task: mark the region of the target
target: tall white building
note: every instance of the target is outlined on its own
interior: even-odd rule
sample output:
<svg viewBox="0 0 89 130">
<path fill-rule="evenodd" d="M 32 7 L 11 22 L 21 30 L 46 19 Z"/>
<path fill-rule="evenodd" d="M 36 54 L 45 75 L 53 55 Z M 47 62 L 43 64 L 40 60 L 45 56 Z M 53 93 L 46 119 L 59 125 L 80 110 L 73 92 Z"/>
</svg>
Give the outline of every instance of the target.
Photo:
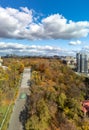
<svg viewBox="0 0 89 130">
<path fill-rule="evenodd" d="M 87 54 L 83 53 L 78 53 L 76 54 L 77 66 L 77 72 L 84 73 L 88 73 L 88 58 Z"/>
</svg>

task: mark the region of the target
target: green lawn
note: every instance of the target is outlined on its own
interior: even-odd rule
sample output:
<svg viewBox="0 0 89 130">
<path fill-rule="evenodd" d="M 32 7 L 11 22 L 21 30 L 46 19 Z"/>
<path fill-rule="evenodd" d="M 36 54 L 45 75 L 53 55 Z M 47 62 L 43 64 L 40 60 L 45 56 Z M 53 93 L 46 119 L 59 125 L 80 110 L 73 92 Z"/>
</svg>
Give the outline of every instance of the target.
<svg viewBox="0 0 89 130">
<path fill-rule="evenodd" d="M 8 105 L 1 105 L 0 108 L 0 125 L 4 117 L 8 107 Z"/>
<path fill-rule="evenodd" d="M 11 102 L 12 101 L 8 102 L 7 103 L 9 104 L 4 104 L 0 105 L 0 127 L 1 125 L 1 124 L 4 118 L 9 106 L 10 105 L 10 108 L 8 112 L 4 123 L 2 127 L 2 130 L 7 130 L 9 123 L 9 122 L 13 108 L 15 100 L 17 97 L 18 91 L 17 87 L 14 92 L 14 96 L 11 98 L 13 99 L 12 102 L 11 106 L 10 104 Z M 5 100 L 5 99 L 4 98 L 4 100 Z"/>
<path fill-rule="evenodd" d="M 3 126 L 2 129 L 3 130 L 7 130 L 9 123 L 10 118 L 13 108 L 14 104 L 12 104 L 9 111 L 5 121 Z"/>
</svg>

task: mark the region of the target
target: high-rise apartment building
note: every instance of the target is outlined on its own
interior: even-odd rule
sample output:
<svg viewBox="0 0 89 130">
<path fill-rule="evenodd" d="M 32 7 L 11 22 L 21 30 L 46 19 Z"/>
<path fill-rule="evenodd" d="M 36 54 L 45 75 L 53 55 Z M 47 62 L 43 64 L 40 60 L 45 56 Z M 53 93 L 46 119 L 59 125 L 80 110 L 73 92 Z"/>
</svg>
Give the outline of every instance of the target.
<svg viewBox="0 0 89 130">
<path fill-rule="evenodd" d="M 83 53 L 77 53 L 76 57 L 77 63 L 77 72 L 84 73 L 88 73 L 88 58 L 87 54 Z"/>
</svg>

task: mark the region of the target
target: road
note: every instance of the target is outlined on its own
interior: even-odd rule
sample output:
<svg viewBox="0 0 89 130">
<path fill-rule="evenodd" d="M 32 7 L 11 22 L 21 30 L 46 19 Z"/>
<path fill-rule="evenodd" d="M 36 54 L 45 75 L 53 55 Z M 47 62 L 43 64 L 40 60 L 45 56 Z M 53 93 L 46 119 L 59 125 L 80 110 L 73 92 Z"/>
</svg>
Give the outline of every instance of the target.
<svg viewBox="0 0 89 130">
<path fill-rule="evenodd" d="M 25 114 L 26 114 L 25 107 L 26 100 L 25 95 L 29 95 L 30 94 L 29 90 L 30 80 L 31 73 L 30 68 L 25 68 L 23 74 L 20 88 L 19 89 L 19 93 L 15 103 L 11 117 L 9 124 L 8 130 L 24 130 L 23 126 L 24 124 L 23 119 L 23 115 L 26 119 Z"/>
</svg>

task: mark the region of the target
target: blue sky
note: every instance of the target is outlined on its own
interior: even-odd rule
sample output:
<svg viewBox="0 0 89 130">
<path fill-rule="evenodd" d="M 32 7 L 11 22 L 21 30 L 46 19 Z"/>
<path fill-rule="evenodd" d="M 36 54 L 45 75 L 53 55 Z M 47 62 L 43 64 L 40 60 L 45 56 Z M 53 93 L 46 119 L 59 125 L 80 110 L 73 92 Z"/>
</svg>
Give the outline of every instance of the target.
<svg viewBox="0 0 89 130">
<path fill-rule="evenodd" d="M 12 54 L 27 55 L 74 55 L 79 51 L 83 49 L 89 51 L 89 13 L 88 15 L 89 9 L 89 0 L 38 0 L 8 0 L 1 0 L 0 3 L 0 55 Z"/>
</svg>

